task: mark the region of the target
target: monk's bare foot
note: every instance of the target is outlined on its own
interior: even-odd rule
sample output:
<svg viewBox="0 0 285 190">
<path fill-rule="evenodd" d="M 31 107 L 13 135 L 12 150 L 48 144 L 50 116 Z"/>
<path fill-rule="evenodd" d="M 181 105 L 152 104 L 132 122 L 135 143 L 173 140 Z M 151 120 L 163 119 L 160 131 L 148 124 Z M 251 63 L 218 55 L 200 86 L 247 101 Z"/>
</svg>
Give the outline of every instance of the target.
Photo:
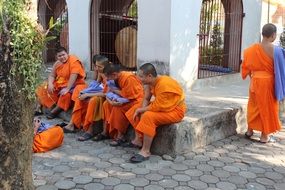
<svg viewBox="0 0 285 190">
<path fill-rule="evenodd" d="M 75 128 L 73 123 L 70 123 L 63 128 L 65 133 L 70 133 L 75 132 Z"/>
<path fill-rule="evenodd" d="M 135 139 L 132 141 L 131 142 L 131 143 L 139 147 L 142 147 L 142 141 L 139 141 Z"/>
</svg>

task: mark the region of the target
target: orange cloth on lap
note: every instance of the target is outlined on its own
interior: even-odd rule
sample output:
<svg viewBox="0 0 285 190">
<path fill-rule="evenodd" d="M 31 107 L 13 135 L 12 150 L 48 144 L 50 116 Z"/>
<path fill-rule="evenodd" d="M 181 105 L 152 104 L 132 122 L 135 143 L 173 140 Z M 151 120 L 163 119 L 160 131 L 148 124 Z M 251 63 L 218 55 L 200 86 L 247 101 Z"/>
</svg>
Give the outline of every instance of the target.
<svg viewBox="0 0 285 190">
<path fill-rule="evenodd" d="M 124 134 L 126 131 L 129 124 L 129 122 L 125 114 L 131 107 L 141 101 L 143 97 L 143 88 L 142 84 L 139 80 L 133 73 L 127 72 L 121 72 L 118 81 L 118 85 L 121 91 L 121 96 L 130 100 L 130 102 L 126 103 L 121 106 L 114 106 L 110 105 L 106 100 L 103 105 L 104 115 L 104 121 L 106 122 L 108 131 L 110 136 L 114 138 L 116 137 L 118 131 L 119 131 Z"/>
<path fill-rule="evenodd" d="M 267 135 L 275 132 L 279 131 L 281 127 L 279 119 L 278 110 L 279 105 L 274 93 L 274 64 L 273 59 L 269 57 L 260 44 L 255 44 L 244 51 L 244 59 L 242 65 L 242 78 L 245 79 L 248 74 L 251 78 L 249 93 L 249 97 L 247 111 L 247 120 L 249 128 L 255 130 L 260 131 Z"/>
<path fill-rule="evenodd" d="M 36 93 L 40 103 L 44 106 L 50 108 L 55 104 L 56 104 L 65 111 L 67 111 L 71 103 L 72 93 L 68 93 L 62 96 L 59 95 L 60 90 L 66 87 L 67 87 L 68 82 L 71 74 L 78 74 L 78 76 L 75 82 L 74 86 L 81 85 L 85 85 L 84 79 L 85 77 L 85 72 L 82 64 L 77 57 L 73 56 L 74 55 L 69 55 L 69 57 L 66 63 L 64 63 L 56 62 L 54 66 L 55 74 L 54 86 L 54 90 L 53 94 L 48 92 L 47 82 L 45 82 L 37 88 Z M 78 93 L 77 95 L 75 91 L 73 96 L 78 96 L 79 94 Z"/>
<path fill-rule="evenodd" d="M 148 107 L 149 110 L 142 114 L 140 119 L 136 118 L 134 121 L 133 117 L 134 113 L 137 108 L 141 107 L 141 103 L 134 106 L 126 113 L 127 118 L 138 133 L 144 134 L 148 136 L 154 137 L 156 133 L 156 128 L 159 126 L 179 122 L 183 119 L 186 109 L 186 105 L 184 101 L 184 93 L 181 87 L 176 81 L 171 78 L 167 76 L 159 76 L 151 90 L 152 95 L 155 97 L 154 101 L 149 104 Z"/>
<path fill-rule="evenodd" d="M 64 134 L 62 128 L 59 126 L 55 126 L 48 129 L 47 130 L 37 134 L 34 136 L 33 147 L 33 152 L 38 153 L 42 152 L 46 152 L 53 149 L 58 147 L 61 146 L 64 138 Z"/>
</svg>

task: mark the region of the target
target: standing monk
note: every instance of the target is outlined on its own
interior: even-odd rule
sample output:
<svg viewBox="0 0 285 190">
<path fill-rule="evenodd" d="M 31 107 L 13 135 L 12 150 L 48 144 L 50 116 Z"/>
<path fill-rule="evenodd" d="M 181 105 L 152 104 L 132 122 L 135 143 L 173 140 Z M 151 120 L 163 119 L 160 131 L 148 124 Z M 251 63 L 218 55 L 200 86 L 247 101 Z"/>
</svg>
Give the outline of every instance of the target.
<svg viewBox="0 0 285 190">
<path fill-rule="evenodd" d="M 123 103 L 111 100 L 107 98 L 103 105 L 104 115 L 104 128 L 103 133 L 96 137 L 94 140 L 101 140 L 108 135 L 114 139 L 110 145 L 113 146 L 117 146 L 121 145 L 124 141 L 124 135 L 126 132 L 129 122 L 125 115 L 125 114 L 131 107 L 139 102 L 143 100 L 143 87 L 140 81 L 133 73 L 121 71 L 120 65 L 112 65 L 114 64 L 105 66 L 103 71 L 108 80 L 114 80 L 117 85 L 118 89 L 109 88 L 109 91 L 129 100 L 129 102 Z"/>
<path fill-rule="evenodd" d="M 91 84 L 88 88 L 83 90 L 76 99 L 73 110 L 71 120 L 67 126 L 64 129 L 65 132 L 74 132 L 75 128 L 80 128 L 83 126 L 84 133 L 77 139 L 80 141 L 84 141 L 89 139 L 93 137 L 93 130 L 92 126 L 93 122 L 97 122 L 102 120 L 102 106 L 105 99 L 105 95 L 104 93 L 107 89 L 107 85 L 105 76 L 103 74 L 103 70 L 106 65 L 109 64 L 109 60 L 105 56 L 99 55 L 95 55 L 93 58 L 93 62 L 95 67 L 94 74 L 94 79 Z"/>
<path fill-rule="evenodd" d="M 272 24 L 265 24 L 262 29 L 262 34 L 263 38 L 261 43 L 255 44 L 248 48 L 244 52 L 244 59 L 242 65 L 242 78 L 245 79 L 248 75 L 250 78 L 249 97 L 247 111 L 247 115 L 248 129 L 245 135 L 249 139 L 253 134 L 253 129 L 261 132 L 260 142 L 264 143 L 269 142 L 275 142 L 275 140 L 270 134 L 277 132 L 281 127 L 278 115 L 278 102 L 275 96 L 274 91 L 274 63 L 273 59 L 274 47 L 272 43 L 276 38 L 276 26 Z"/>
<path fill-rule="evenodd" d="M 36 92 L 40 105 L 50 108 L 55 106 L 50 112 L 50 113 L 47 117 L 50 119 L 55 118 L 59 112 L 63 110 L 66 111 L 70 108 L 71 100 L 78 96 L 77 92 L 72 94 L 73 90 L 77 86 L 82 86 L 83 89 L 86 85 L 84 81 L 85 76 L 85 72 L 82 64 L 78 58 L 72 55 L 68 55 L 66 49 L 63 47 L 59 47 L 56 51 L 56 56 L 57 60 L 53 66 L 52 72 L 49 74 L 48 81 L 44 83 L 38 87 Z"/>
<path fill-rule="evenodd" d="M 155 67 L 150 63 L 146 63 L 140 67 L 138 74 L 140 79 L 145 86 L 145 90 L 143 103 L 140 105 L 138 104 L 131 108 L 126 114 L 127 117 L 134 128 L 136 134 L 135 138 L 131 143 L 132 147 L 142 147 L 139 153 L 134 155 L 130 160 L 131 162 L 138 163 L 148 159 L 151 154 L 150 150 L 153 139 L 156 133 L 156 128 L 159 126 L 174 123 L 180 122 L 183 118 L 186 111 L 186 105 L 184 100 L 185 96 L 182 87 L 175 80 L 168 76 L 158 76 Z M 155 98 L 152 102 L 150 101 L 152 96 Z"/>
</svg>

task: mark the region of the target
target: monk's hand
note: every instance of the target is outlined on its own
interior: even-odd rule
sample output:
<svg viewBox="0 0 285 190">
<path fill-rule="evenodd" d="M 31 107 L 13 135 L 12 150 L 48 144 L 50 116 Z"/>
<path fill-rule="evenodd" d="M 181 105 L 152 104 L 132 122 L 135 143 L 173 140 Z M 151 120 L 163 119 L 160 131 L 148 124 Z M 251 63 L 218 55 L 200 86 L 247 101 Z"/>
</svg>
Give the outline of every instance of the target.
<svg viewBox="0 0 285 190">
<path fill-rule="evenodd" d="M 64 95 L 68 93 L 69 91 L 69 89 L 68 88 L 64 88 L 62 89 L 61 89 L 59 93 L 60 95 Z"/>
<path fill-rule="evenodd" d="M 88 98 L 89 97 L 87 93 L 79 95 L 79 97 L 77 97 L 81 100 L 84 100 Z"/>
<path fill-rule="evenodd" d="M 113 106 L 120 106 L 124 103 L 117 102 L 112 100 L 108 98 L 105 99 L 109 102 L 107 103 L 111 104 Z"/>
<path fill-rule="evenodd" d="M 143 108 L 140 108 L 136 109 L 136 110 L 134 114 L 133 118 L 135 121 L 135 119 L 140 117 L 142 113 L 144 113 L 146 110 Z"/>
<path fill-rule="evenodd" d="M 51 82 L 51 84 L 48 84 L 48 91 L 49 93 L 53 93 L 54 91 L 54 86 Z"/>
</svg>

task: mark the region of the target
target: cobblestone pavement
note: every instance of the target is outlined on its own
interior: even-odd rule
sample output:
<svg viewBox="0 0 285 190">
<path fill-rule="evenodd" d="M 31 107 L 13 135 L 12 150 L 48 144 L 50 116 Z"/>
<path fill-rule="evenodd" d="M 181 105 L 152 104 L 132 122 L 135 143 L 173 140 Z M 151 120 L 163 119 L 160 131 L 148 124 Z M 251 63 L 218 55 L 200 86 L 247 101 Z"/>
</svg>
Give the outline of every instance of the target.
<svg viewBox="0 0 285 190">
<path fill-rule="evenodd" d="M 285 190 L 285 128 L 275 137 L 278 137 L 278 142 L 273 144 L 261 144 L 257 140 L 253 141 L 247 140 L 241 135 L 232 136 L 195 151 L 185 154 L 179 155 L 175 158 L 165 155 L 161 157 L 155 155 L 151 156 L 149 160 L 139 164 L 133 164 L 128 162 L 131 155 L 138 151 L 135 149 L 118 147 L 117 149 L 108 145 L 109 141 L 99 142 L 88 141 L 84 142 L 80 142 L 76 140 L 78 134 L 69 134 L 65 135 L 64 143 L 62 147 L 46 153 L 38 154 L 34 154 L 33 159 L 33 171 L 34 183 L 38 190 L 74 189 L 97 190 L 104 189 L 127 190 L 139 190 L 143 189 L 148 190 L 172 189 L 176 190 L 205 189 L 211 190 L 218 189 L 226 190 L 239 189 L 261 190 L 272 189 Z"/>
</svg>

